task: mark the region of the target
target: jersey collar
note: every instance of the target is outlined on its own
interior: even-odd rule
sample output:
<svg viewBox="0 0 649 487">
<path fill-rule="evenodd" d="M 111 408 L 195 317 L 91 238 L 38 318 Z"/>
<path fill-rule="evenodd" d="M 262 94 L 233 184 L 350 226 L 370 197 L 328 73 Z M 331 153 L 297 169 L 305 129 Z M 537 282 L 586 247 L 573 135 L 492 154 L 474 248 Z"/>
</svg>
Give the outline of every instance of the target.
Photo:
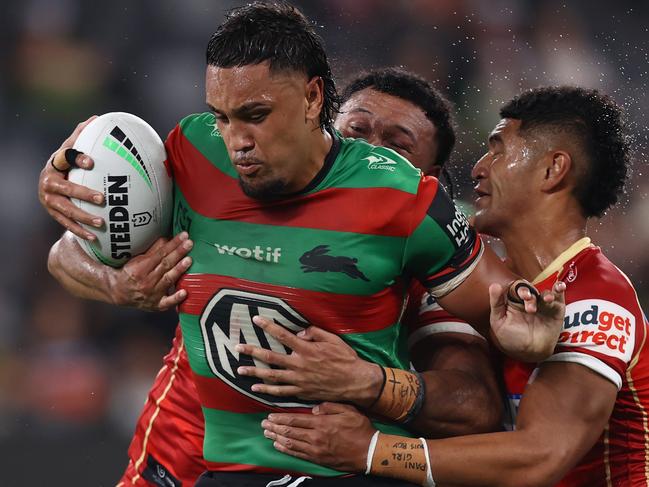
<svg viewBox="0 0 649 487">
<path fill-rule="evenodd" d="M 548 278 L 551 275 L 555 273 L 560 272 L 564 265 L 571 259 L 585 249 L 591 246 L 591 239 L 587 237 L 584 237 L 573 244 L 563 252 L 548 266 L 533 280 L 534 284 L 541 282 Z"/>
<path fill-rule="evenodd" d="M 303 189 L 291 194 L 285 196 L 288 197 L 296 196 L 305 194 L 316 188 L 324 179 L 330 171 L 341 149 L 341 141 L 335 130 L 326 128 L 327 132 L 332 136 L 332 145 L 325 158 L 323 166 L 312 180 Z"/>
</svg>

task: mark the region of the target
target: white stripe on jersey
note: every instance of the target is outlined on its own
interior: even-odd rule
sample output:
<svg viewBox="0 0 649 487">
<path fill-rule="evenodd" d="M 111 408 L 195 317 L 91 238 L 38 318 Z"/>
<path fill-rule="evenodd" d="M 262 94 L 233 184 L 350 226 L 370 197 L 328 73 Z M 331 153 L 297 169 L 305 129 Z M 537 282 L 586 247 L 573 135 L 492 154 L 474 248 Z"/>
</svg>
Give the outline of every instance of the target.
<svg viewBox="0 0 649 487">
<path fill-rule="evenodd" d="M 573 352 L 560 352 L 549 357 L 545 362 L 566 362 L 577 363 L 586 367 L 596 372 L 616 385 L 618 391 L 622 388 L 622 379 L 619 373 L 599 359 L 585 353 Z"/>
<path fill-rule="evenodd" d="M 426 325 L 411 333 L 408 339 L 408 347 L 410 348 L 417 343 L 428 336 L 440 333 L 459 333 L 466 334 L 484 339 L 484 337 L 468 324 L 463 322 L 448 321 L 446 322 L 438 322 Z"/>
</svg>

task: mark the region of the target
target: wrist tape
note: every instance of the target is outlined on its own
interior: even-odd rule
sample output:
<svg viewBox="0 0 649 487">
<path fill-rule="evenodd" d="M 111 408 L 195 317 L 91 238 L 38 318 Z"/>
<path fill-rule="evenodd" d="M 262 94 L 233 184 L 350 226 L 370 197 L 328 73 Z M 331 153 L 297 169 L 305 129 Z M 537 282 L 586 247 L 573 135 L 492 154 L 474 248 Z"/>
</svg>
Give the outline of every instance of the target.
<svg viewBox="0 0 649 487">
<path fill-rule="evenodd" d="M 432 475 L 427 445 L 423 438 L 411 438 L 382 434 L 377 431 L 373 437 L 368 452 L 367 463 L 368 467 L 366 474 L 388 477 L 403 480 L 427 487 L 436 487 Z"/>
<path fill-rule="evenodd" d="M 368 411 L 400 423 L 407 423 L 413 420 L 420 411 L 424 401 L 425 393 L 424 383 L 419 374 L 399 369 L 382 367 L 384 379 L 380 394 L 372 405 Z"/>
</svg>

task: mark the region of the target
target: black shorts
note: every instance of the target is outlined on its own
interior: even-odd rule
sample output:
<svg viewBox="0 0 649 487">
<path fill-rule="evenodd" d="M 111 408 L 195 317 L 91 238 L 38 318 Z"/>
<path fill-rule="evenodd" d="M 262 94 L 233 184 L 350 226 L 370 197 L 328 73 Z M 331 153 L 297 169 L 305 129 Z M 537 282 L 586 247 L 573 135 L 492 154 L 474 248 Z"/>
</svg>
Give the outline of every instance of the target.
<svg viewBox="0 0 649 487">
<path fill-rule="evenodd" d="M 344 477 L 316 477 L 312 478 L 288 475 L 283 478 L 277 475 L 262 474 L 213 472 L 208 471 L 203 473 L 196 483 L 195 487 L 316 487 L 416 487 L 416 484 L 381 477 L 360 475 Z"/>
</svg>

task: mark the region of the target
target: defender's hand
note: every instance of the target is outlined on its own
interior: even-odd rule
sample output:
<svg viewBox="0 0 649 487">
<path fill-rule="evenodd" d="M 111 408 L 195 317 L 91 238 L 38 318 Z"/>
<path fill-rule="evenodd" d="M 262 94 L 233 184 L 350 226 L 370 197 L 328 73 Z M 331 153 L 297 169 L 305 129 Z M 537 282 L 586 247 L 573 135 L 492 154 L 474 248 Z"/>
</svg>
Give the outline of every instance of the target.
<svg viewBox="0 0 649 487">
<path fill-rule="evenodd" d="M 507 296 L 512 290 L 503 288 L 500 284 L 492 284 L 489 288 L 491 311 L 491 332 L 492 338 L 500 349 L 508 355 L 517 359 L 530 362 L 537 362 L 543 360 L 551 355 L 557 342 L 562 327 L 565 314 L 565 283 L 557 280 L 551 291 L 545 291 L 537 297 L 526 287 L 520 287 L 516 292 L 522 303 L 517 302 Z"/>
<path fill-rule="evenodd" d="M 191 267 L 192 259 L 186 254 L 191 250 L 193 243 L 186 232 L 181 232 L 172 239 L 160 238 L 146 252 L 131 259 L 120 269 L 116 269 L 110 280 L 111 296 L 114 304 L 134 307 L 148 311 L 162 311 L 177 305 L 187 297 L 187 292 L 183 290 L 172 291 L 173 287 L 181 276 Z"/>
<path fill-rule="evenodd" d="M 101 227 L 104 223 L 102 218 L 92 215 L 78 208 L 70 199 L 71 197 L 99 205 L 103 204 L 104 200 L 103 194 L 83 186 L 72 183 L 67 180 L 67 172 L 70 168 L 70 164 L 65 160 L 65 150 L 72 148 L 80 133 L 97 116 L 93 116 L 87 120 L 79 124 L 74 131 L 52 155 L 47 161 L 40 174 L 38 188 L 39 200 L 48 213 L 59 223 L 68 230 L 83 239 L 92 241 L 97 238 L 94 234 L 84 229 L 79 223 L 83 223 L 97 228 Z M 93 168 L 93 161 L 89 156 L 80 153 L 76 157 L 74 162 L 78 167 L 88 170 Z"/>
<path fill-rule="evenodd" d="M 291 354 L 287 355 L 247 344 L 239 344 L 234 348 L 240 353 L 252 356 L 256 360 L 281 367 L 283 369 L 274 369 L 263 367 L 239 367 L 237 372 L 241 375 L 258 377 L 266 382 L 252 385 L 252 391 L 279 396 L 296 396 L 304 399 L 317 400 L 332 400 L 353 402 L 362 407 L 370 405 L 378 396 L 384 378 L 379 366 L 360 359 L 355 351 L 338 336 L 313 326 L 295 335 L 283 327 L 266 318 L 255 316 L 253 322 L 284 345 L 292 350 Z"/>
<path fill-rule="evenodd" d="M 278 451 L 322 465 L 342 471 L 364 473 L 366 469 L 368 448 L 372 437 L 376 430 L 367 417 L 351 406 L 334 403 L 325 403 L 314 407 L 311 414 L 294 414 L 272 413 L 261 424 L 264 429 L 264 436 L 274 441 L 273 445 Z"/>
</svg>

